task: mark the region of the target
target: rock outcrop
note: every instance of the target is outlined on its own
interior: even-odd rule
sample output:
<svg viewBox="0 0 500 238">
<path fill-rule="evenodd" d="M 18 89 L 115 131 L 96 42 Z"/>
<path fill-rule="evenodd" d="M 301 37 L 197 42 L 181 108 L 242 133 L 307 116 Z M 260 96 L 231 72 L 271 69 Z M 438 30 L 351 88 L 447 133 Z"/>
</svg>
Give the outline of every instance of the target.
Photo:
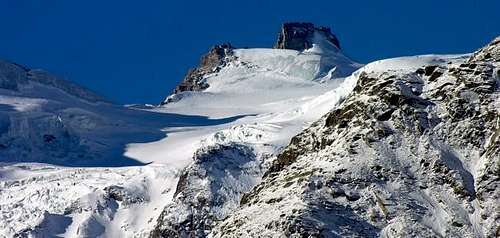
<svg viewBox="0 0 500 238">
<path fill-rule="evenodd" d="M 257 145 L 240 141 L 220 142 L 210 143 L 200 147 L 193 156 L 194 163 L 184 169 L 179 179 L 172 203 L 166 206 L 158 219 L 157 224 L 150 237 L 154 238 L 163 237 L 207 237 L 214 226 L 238 208 L 240 199 L 243 194 L 250 191 L 258 182 L 269 165 L 269 159 L 272 154 L 273 148 L 269 145 Z M 240 126 L 216 133 L 213 138 L 223 137 L 245 126 Z"/>
<path fill-rule="evenodd" d="M 312 47 L 315 39 L 315 33 L 326 39 L 334 45 L 340 50 L 340 44 L 336 36 L 331 32 L 330 28 L 326 27 L 317 27 L 310 23 L 296 22 L 284 23 L 279 34 L 277 43 L 275 44 L 275 48 L 280 49 L 291 49 L 301 51 Z"/>
<path fill-rule="evenodd" d="M 226 44 L 217 45 L 211 48 L 209 52 L 201 58 L 199 66 L 195 68 L 189 70 L 187 74 L 184 78 L 174 90 L 173 94 L 166 99 L 161 103 L 164 104 L 178 100 L 176 97 L 179 93 L 186 91 L 201 91 L 209 87 L 209 85 L 204 79 L 205 76 L 211 74 L 216 73 L 230 61 L 233 56 L 233 46 L 229 43 L 224 43 Z"/>
</svg>

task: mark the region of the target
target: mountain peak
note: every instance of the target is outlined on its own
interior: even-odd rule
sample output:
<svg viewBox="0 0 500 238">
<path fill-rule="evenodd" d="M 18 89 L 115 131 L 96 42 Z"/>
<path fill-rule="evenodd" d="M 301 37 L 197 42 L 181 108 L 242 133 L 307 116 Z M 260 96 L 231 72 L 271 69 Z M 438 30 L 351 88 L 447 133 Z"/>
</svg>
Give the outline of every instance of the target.
<svg viewBox="0 0 500 238">
<path fill-rule="evenodd" d="M 286 76 L 310 80 L 319 80 L 346 77 L 359 68 L 361 65 L 354 62 L 340 52 L 340 45 L 336 36 L 331 32 L 330 28 L 317 26 L 311 23 L 303 22 L 292 22 L 283 24 L 278 39 L 273 49 L 252 51 L 252 50 L 245 52 L 246 49 L 239 49 L 235 48 L 229 43 L 213 46 L 208 53 L 201 57 L 200 63 L 197 67 L 190 69 L 186 75 L 173 91 L 160 105 L 176 102 L 188 94 L 180 94 L 187 91 L 190 92 L 197 92 L 207 90 L 210 86 L 207 76 L 218 72 L 227 65 L 232 62 L 236 65 L 240 63 L 242 67 L 259 67 L 259 62 L 265 64 L 260 66 L 269 70 L 272 66 L 276 66 L 275 70 L 290 73 Z M 300 51 L 308 50 L 309 56 L 297 56 L 297 52 L 275 50 L 277 49 L 290 49 Z M 280 61 L 280 56 L 296 56 L 295 61 Z M 282 66 L 270 64 L 267 60 L 283 62 L 287 67 L 279 69 Z M 313 67 L 305 67 L 305 65 L 313 65 Z"/>
<path fill-rule="evenodd" d="M 227 62 L 228 57 L 232 56 L 234 47 L 229 43 L 223 43 L 225 44 L 216 45 L 211 48 L 208 53 L 202 56 L 199 65 L 195 68 L 191 68 L 181 82 L 176 87 L 174 90 L 173 95 L 186 91 L 202 91 L 210 86 L 202 79 L 205 75 L 218 72 Z M 173 97 L 169 96 L 160 104 L 164 104 L 177 100 Z"/>
<path fill-rule="evenodd" d="M 222 44 L 213 46 L 207 54 L 202 57 L 200 64 L 199 69 L 202 69 L 211 70 L 218 67 L 222 65 L 225 57 L 231 55 L 232 53 L 233 48 L 231 44 L 229 43 L 226 43 Z"/>
<path fill-rule="evenodd" d="M 3 89 L 18 92 L 22 92 L 32 96 L 31 93 L 39 94 L 38 90 L 31 91 L 33 87 L 29 84 L 34 83 L 39 84 L 54 89 L 59 90 L 69 95 L 91 102 L 100 102 L 109 103 L 110 101 L 88 89 L 82 86 L 54 75 L 46 71 L 38 69 L 31 69 L 20 64 L 0 59 L 0 89 Z"/>
<path fill-rule="evenodd" d="M 288 23 L 284 23 L 279 34 L 277 43 L 276 43 L 274 48 L 281 49 L 290 49 L 297 50 L 301 51 L 312 47 L 315 40 L 315 33 L 322 36 L 328 41 L 340 49 L 340 44 L 336 36 L 332 33 L 330 28 L 321 26 L 319 27 L 314 26 L 314 24 L 306 22 L 290 22 Z"/>
</svg>

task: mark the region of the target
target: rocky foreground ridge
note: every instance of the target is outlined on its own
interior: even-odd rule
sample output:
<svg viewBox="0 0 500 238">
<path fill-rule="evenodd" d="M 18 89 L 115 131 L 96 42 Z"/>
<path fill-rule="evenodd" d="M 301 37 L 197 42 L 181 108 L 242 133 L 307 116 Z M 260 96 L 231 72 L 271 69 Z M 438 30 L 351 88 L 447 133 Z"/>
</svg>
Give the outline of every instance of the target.
<svg viewBox="0 0 500 238">
<path fill-rule="evenodd" d="M 194 164 L 185 169 L 177 186 L 173 204 L 165 208 L 150 237 L 408 237 L 498 237 L 500 233 L 500 95 L 500 37 L 464 60 L 424 66 L 415 70 L 406 70 L 397 68 L 373 69 L 366 67 L 355 73 L 357 80 L 356 86 L 340 105 L 291 140 L 290 144 L 276 156 L 254 153 L 252 149 L 240 144 L 208 147 L 197 152 L 194 157 Z M 252 180 L 254 186 L 241 187 L 240 180 Z M 231 188 L 219 181 L 235 178 Z"/>
</svg>

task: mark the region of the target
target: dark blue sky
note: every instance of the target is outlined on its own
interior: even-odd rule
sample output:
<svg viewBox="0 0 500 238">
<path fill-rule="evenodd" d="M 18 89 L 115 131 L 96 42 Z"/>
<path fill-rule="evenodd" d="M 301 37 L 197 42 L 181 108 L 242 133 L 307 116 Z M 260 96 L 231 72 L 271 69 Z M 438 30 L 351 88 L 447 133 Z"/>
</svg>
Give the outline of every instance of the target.
<svg viewBox="0 0 500 238">
<path fill-rule="evenodd" d="M 197 65 L 200 55 L 206 52 L 211 45 L 228 42 L 238 47 L 272 47 L 281 23 L 287 21 L 309 21 L 319 25 L 329 26 L 338 37 L 345 52 L 353 59 L 363 63 L 379 59 L 398 56 L 433 53 L 461 53 L 470 52 L 487 43 L 500 33 L 500 0 L 471 0 L 367 1 L 315 1 L 311 0 L 263 1 L 172 1 L 162 0 L 140 1 L 114 1 L 92 0 L 79 1 L 61 0 L 0 0 L 0 57 L 34 68 L 42 68 L 83 85 L 119 103 L 158 103 L 169 93 L 190 67 Z"/>
</svg>

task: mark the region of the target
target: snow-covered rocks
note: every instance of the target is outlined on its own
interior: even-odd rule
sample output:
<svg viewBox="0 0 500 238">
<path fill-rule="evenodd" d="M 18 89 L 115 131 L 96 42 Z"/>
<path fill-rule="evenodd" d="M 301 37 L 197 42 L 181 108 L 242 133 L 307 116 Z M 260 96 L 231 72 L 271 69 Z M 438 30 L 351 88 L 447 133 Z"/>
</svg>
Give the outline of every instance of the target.
<svg viewBox="0 0 500 238">
<path fill-rule="evenodd" d="M 219 71 L 223 67 L 229 63 L 235 57 L 232 57 L 233 53 L 233 47 L 229 43 L 213 46 L 208 53 L 201 58 L 199 66 L 193 69 L 190 69 L 187 74 L 184 78 L 175 89 L 172 95 L 166 98 L 162 103 L 163 104 L 176 101 L 180 99 L 177 95 L 182 92 L 187 91 L 201 91 L 209 87 L 209 84 L 204 79 L 207 75 L 215 73 Z"/>
<path fill-rule="evenodd" d="M 361 69 L 356 86 L 344 102 L 300 134 L 292 138 L 290 145 L 279 154 L 260 183 L 249 193 L 243 196 L 241 208 L 215 227 L 212 237 L 299 237 L 303 236 L 324 237 L 352 236 L 357 237 L 411 237 L 415 236 L 428 237 L 442 236 L 451 237 L 496 237 L 500 221 L 498 214 L 499 189 L 499 174 L 493 170 L 498 167 L 500 145 L 497 134 L 500 115 L 496 106 L 500 96 L 499 87 L 498 64 L 489 60 L 466 63 L 467 59 L 450 61 L 444 58 L 441 65 L 430 65 L 416 70 L 406 67 L 415 63 L 409 56 L 399 68 L 392 60 L 390 67 L 381 62 L 374 66 L 370 64 Z"/>
<path fill-rule="evenodd" d="M 65 168 L 43 164 L 29 163 L 20 163 L 16 164 L 1 164 L 0 175 L 0 237 L 45 237 L 62 236 L 66 237 L 129 236 L 145 236 L 149 232 L 161 210 L 162 205 L 166 202 L 173 191 L 166 190 L 170 186 L 165 181 L 175 178 L 175 172 L 166 168 L 157 166 L 139 167 L 105 168 Z"/>
</svg>

